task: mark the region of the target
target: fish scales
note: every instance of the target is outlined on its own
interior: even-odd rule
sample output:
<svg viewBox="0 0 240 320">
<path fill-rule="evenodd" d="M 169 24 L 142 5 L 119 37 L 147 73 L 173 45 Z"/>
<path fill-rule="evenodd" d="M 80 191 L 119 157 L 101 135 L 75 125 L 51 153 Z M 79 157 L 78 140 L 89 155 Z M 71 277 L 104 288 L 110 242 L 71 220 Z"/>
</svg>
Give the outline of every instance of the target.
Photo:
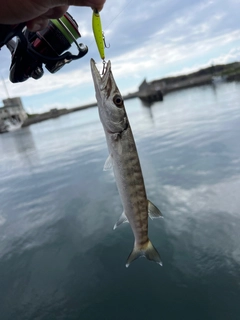
<svg viewBox="0 0 240 320">
<path fill-rule="evenodd" d="M 128 199 L 123 205 L 125 213 L 132 228 L 135 238 L 136 245 L 142 245 L 148 241 L 147 228 L 148 230 L 148 214 L 146 193 L 141 168 L 135 144 L 130 126 L 128 127 L 121 136 L 122 154 L 116 153 L 112 157 L 114 174 L 118 182 L 117 184 L 121 199 Z M 110 142 L 111 144 L 111 136 L 108 135 Z M 120 171 L 115 169 L 120 167 Z"/>
<path fill-rule="evenodd" d="M 115 225 L 114 229 L 124 222 L 129 222 L 135 238 L 134 247 L 128 258 L 126 265 L 128 267 L 130 263 L 139 257 L 145 257 L 162 265 L 161 259 L 158 252 L 153 246 L 148 236 L 148 215 L 152 218 L 156 218 L 163 217 L 161 213 L 147 198 L 142 172 L 136 146 L 123 101 L 122 97 L 114 79 L 111 69 L 111 64 L 109 60 L 104 73 L 101 77 L 92 58 L 91 60 L 91 68 L 95 89 L 100 119 L 104 129 L 109 152 L 109 156 L 105 164 L 105 168 L 112 167 L 116 181 L 117 186 L 121 199 L 124 211 Z"/>
</svg>

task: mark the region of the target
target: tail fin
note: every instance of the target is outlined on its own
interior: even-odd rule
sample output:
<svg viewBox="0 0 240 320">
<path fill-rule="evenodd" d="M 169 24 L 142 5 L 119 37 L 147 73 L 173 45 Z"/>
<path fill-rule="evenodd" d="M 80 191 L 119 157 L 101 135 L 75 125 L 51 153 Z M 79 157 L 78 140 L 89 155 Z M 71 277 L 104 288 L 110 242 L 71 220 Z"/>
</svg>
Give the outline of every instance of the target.
<svg viewBox="0 0 240 320">
<path fill-rule="evenodd" d="M 159 254 L 152 244 L 150 240 L 148 240 L 147 244 L 143 247 L 139 247 L 135 245 L 134 246 L 133 250 L 129 256 L 126 263 L 126 267 L 130 267 L 128 266 L 135 260 L 140 257 L 145 257 L 149 260 L 155 261 L 157 263 L 162 266 L 162 262 Z"/>
</svg>

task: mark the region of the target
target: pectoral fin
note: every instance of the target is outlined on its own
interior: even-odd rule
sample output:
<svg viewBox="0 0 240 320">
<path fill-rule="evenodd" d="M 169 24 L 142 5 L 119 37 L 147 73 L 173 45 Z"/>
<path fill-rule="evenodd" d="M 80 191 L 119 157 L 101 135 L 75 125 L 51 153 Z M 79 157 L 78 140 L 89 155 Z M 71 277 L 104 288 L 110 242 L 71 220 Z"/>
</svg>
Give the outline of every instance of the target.
<svg viewBox="0 0 240 320">
<path fill-rule="evenodd" d="M 158 218 L 163 218 L 163 216 L 159 209 L 149 200 L 148 201 L 148 212 L 149 216 L 151 219 Z"/>
<path fill-rule="evenodd" d="M 146 245 L 142 247 L 134 246 L 133 250 L 129 256 L 126 263 L 126 267 L 130 267 L 128 266 L 135 260 L 140 257 L 145 257 L 149 260 L 154 261 L 160 265 L 162 266 L 162 262 L 159 254 L 152 244 L 150 240 L 149 239 Z"/>
<path fill-rule="evenodd" d="M 111 138 L 119 155 L 122 155 L 122 146 L 121 135 L 119 133 L 115 133 L 111 135 Z"/>
<path fill-rule="evenodd" d="M 118 138 L 117 143 L 117 150 L 119 155 L 122 155 L 122 143 L 120 138 Z"/>
<path fill-rule="evenodd" d="M 123 223 L 125 223 L 129 222 L 126 216 L 124 210 L 123 212 L 119 219 L 114 226 L 113 229 L 114 230 L 120 225 Z"/>
<path fill-rule="evenodd" d="M 113 168 L 112 163 L 111 155 L 109 155 L 105 162 L 104 166 L 103 171 L 107 171 L 112 169 Z"/>
</svg>

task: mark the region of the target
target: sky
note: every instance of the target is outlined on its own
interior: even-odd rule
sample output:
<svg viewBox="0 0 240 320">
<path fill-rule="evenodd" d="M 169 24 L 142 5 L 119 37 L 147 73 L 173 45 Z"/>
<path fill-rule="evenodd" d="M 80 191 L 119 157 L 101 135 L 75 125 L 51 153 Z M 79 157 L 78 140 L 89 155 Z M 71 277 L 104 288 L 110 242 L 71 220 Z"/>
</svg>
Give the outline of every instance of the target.
<svg viewBox="0 0 240 320">
<path fill-rule="evenodd" d="M 106 41 L 110 46 L 105 52 L 106 60 L 111 60 L 114 77 L 122 94 L 136 91 L 141 83 L 145 78 L 150 81 L 172 75 L 187 73 L 212 65 L 240 61 L 240 0 L 123 0 L 119 1 L 107 0 L 101 15 L 101 19 Z M 22 83 L 13 84 L 8 80 L 11 57 L 7 48 L 3 47 L 0 52 L 0 69 L 1 75 L 5 81 L 10 97 L 21 96 L 26 112 L 33 113 L 38 113 L 47 111 L 53 108 L 69 108 L 91 103 L 96 101 L 90 67 L 90 59 L 92 58 L 96 61 L 98 69 L 102 70 L 102 62 L 97 49 L 92 31 L 92 12 L 91 8 L 71 7 L 69 11 L 78 24 L 81 37 L 78 41 L 88 46 L 89 50 L 88 54 L 82 58 L 64 66 L 59 72 L 52 74 L 45 69 L 44 76 L 38 80 L 30 79 Z M 7 94 L 2 82 L 0 80 L 0 100 L 7 98 Z M 73 45 L 70 51 L 74 53 L 78 52 Z"/>
</svg>

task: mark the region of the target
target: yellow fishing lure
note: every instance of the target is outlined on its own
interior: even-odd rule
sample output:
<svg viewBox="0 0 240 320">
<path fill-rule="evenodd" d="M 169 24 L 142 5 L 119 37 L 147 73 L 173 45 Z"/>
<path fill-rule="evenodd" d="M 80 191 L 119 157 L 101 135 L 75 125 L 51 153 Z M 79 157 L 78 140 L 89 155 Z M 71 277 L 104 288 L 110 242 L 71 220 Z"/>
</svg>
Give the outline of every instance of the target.
<svg viewBox="0 0 240 320">
<path fill-rule="evenodd" d="M 98 49 L 101 59 L 104 60 L 105 58 L 105 46 L 104 39 L 101 22 L 100 16 L 98 10 L 94 9 L 93 11 L 92 20 L 92 27 L 95 39 Z"/>
</svg>

